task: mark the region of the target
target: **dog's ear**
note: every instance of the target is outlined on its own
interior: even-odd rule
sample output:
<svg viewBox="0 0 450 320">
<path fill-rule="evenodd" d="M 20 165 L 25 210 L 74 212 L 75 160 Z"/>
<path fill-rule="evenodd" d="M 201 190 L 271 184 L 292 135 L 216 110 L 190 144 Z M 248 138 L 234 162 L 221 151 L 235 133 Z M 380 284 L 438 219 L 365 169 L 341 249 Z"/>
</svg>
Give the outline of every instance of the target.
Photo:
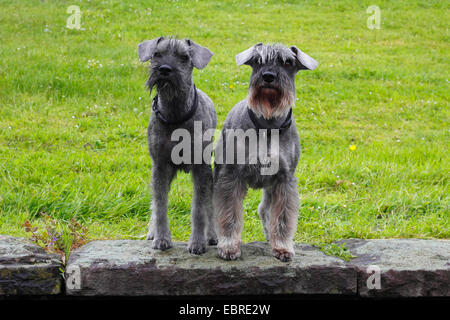
<svg viewBox="0 0 450 320">
<path fill-rule="evenodd" d="M 207 48 L 197 44 L 193 41 L 189 39 L 186 39 L 186 43 L 188 44 L 189 48 L 189 53 L 191 57 L 192 61 L 194 67 L 198 69 L 202 69 L 207 66 L 213 55 L 213 53 Z"/>
<path fill-rule="evenodd" d="M 290 48 L 294 53 L 295 54 L 298 66 L 298 70 L 311 70 L 315 69 L 318 65 L 318 62 L 314 59 L 305 53 L 303 52 L 295 46 L 291 46 Z"/>
<path fill-rule="evenodd" d="M 153 55 L 157 46 L 157 44 L 165 37 L 159 37 L 152 40 L 147 40 L 143 42 L 138 45 L 138 52 L 139 58 L 141 62 L 145 62 L 149 60 Z"/>
<path fill-rule="evenodd" d="M 256 44 L 248 49 L 240 53 L 235 56 L 236 62 L 238 66 L 245 64 L 249 65 L 253 57 L 253 54 L 255 47 L 263 45 L 262 41 L 261 43 Z"/>
</svg>

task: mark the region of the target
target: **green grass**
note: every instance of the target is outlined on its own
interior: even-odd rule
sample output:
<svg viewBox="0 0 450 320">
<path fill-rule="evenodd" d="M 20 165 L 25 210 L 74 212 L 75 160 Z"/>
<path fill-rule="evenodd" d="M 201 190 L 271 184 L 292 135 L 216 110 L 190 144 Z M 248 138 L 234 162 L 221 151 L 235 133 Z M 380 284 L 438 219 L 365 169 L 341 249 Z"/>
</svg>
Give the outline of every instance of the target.
<svg viewBox="0 0 450 320">
<path fill-rule="evenodd" d="M 151 109 L 149 95 L 144 85 L 148 68 L 139 62 L 136 50 L 138 42 L 162 35 L 189 37 L 216 53 L 207 68 L 194 71 L 195 83 L 213 99 L 218 115 L 219 130 L 231 107 L 246 96 L 250 67 L 235 65 L 234 55 L 261 41 L 296 45 L 320 62 L 315 71 L 299 73 L 296 81 L 298 101 L 294 113 L 302 144 L 302 155 L 296 172 L 301 199 L 296 240 L 321 245 L 326 251 L 340 255 L 345 248 L 326 245 L 340 238 L 449 238 L 449 77 L 449 1 L 443 1 L 332 1 L 209 1 L 70 1 L 0 1 L 0 234 L 27 235 L 21 225 L 27 219 L 38 225 L 41 211 L 63 222 L 75 218 L 88 227 L 91 238 L 142 238 L 146 232 L 151 197 L 149 187 L 151 163 L 146 144 L 146 128 Z M 189 175 L 179 174 L 171 189 L 169 212 L 172 235 L 175 240 L 187 241 L 190 231 L 190 207 L 192 184 Z M 256 209 L 262 192 L 252 189 L 245 200 L 244 241 L 264 240 L 263 232 Z M 67 6 L 80 5 L 82 30 L 66 29 Z M 368 30 L 366 8 L 374 3 L 381 8 L 381 30 Z"/>
</svg>

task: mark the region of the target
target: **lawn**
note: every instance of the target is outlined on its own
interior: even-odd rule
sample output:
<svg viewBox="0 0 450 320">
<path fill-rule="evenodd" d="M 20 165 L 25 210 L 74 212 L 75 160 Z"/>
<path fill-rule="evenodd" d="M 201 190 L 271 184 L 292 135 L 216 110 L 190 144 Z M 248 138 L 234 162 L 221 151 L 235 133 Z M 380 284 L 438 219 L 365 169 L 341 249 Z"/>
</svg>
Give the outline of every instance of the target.
<svg viewBox="0 0 450 320">
<path fill-rule="evenodd" d="M 65 225 L 72 217 L 88 228 L 89 239 L 144 239 L 149 218 L 151 160 L 147 152 L 146 129 L 151 109 L 151 98 L 145 84 L 148 66 L 138 61 L 137 43 L 163 35 L 188 37 L 216 53 L 207 68 L 193 72 L 196 85 L 208 94 L 215 103 L 219 129 L 232 106 L 247 95 L 250 67 L 235 65 L 234 55 L 261 41 L 295 45 L 320 62 L 316 70 L 299 72 L 296 83 L 298 100 L 294 112 L 302 146 L 302 155 L 296 172 L 301 203 L 295 240 L 325 247 L 339 238 L 450 238 L 449 191 L 449 24 L 450 18 L 449 1 L 257 1 L 35 1 L 0 1 L 0 234 L 29 236 L 22 225 L 28 219 L 33 225 L 42 226 L 41 211 Z M 170 193 L 169 216 L 173 240 L 187 241 L 190 231 L 191 177 L 181 172 L 174 182 Z M 257 211 L 261 191 L 252 189 L 246 197 L 243 242 L 265 240 Z M 81 30 L 71 30 L 66 27 L 69 5 L 78 5 L 81 11 Z M 368 29 L 366 8 L 374 4 L 381 8 L 381 29 Z"/>
</svg>

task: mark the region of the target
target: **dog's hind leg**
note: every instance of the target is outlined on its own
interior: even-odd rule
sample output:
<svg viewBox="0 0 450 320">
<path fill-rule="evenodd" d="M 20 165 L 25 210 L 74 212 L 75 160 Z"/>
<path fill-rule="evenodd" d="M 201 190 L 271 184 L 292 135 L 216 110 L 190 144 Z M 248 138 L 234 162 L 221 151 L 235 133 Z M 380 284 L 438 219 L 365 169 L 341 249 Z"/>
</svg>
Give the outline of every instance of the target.
<svg viewBox="0 0 450 320">
<path fill-rule="evenodd" d="M 205 164 L 201 164 L 197 165 L 193 165 L 192 172 L 194 183 L 194 193 L 192 202 L 191 217 L 191 224 L 192 230 L 188 245 L 189 252 L 195 254 L 201 254 L 205 252 L 207 241 L 206 237 L 209 214 L 211 213 L 207 212 L 211 209 L 212 178 L 212 174 L 210 166 Z"/>
<path fill-rule="evenodd" d="M 216 224 L 213 205 L 212 201 L 213 199 L 213 177 L 211 168 L 208 166 L 207 178 L 205 182 L 208 186 L 207 187 L 207 193 L 205 196 L 205 204 L 207 215 L 208 222 L 207 235 L 207 241 L 209 245 L 217 245 L 218 241 L 216 230 Z"/>
<path fill-rule="evenodd" d="M 272 202 L 269 225 L 269 237 L 273 255 L 277 258 L 284 262 L 289 261 L 294 256 L 293 239 L 296 231 L 299 205 L 299 198 L 295 179 L 290 180 L 292 181 L 280 183 L 273 187 L 272 198 Z"/>
<path fill-rule="evenodd" d="M 260 216 L 263 226 L 265 237 L 267 241 L 270 241 L 269 236 L 269 224 L 270 214 L 272 199 L 272 193 L 271 189 L 267 188 L 265 188 L 262 193 L 262 197 L 261 201 L 258 206 L 258 212 Z"/>
<path fill-rule="evenodd" d="M 148 223 L 149 229 L 146 238 L 146 240 L 153 240 L 154 238 L 154 216 L 155 215 L 151 214 L 150 219 L 149 225 Z M 153 208 L 152 210 L 153 205 L 153 203 L 150 208 L 153 213 Z"/>
<path fill-rule="evenodd" d="M 215 213 L 217 217 L 218 231 L 218 253 L 220 257 L 226 260 L 234 260 L 240 257 L 241 234 L 243 226 L 243 200 L 247 190 L 240 180 L 230 180 L 225 177 L 215 184 L 213 199 Z"/>
<path fill-rule="evenodd" d="M 160 166 L 154 162 L 152 169 L 152 190 L 153 196 L 151 208 L 152 214 L 149 231 L 147 237 L 148 240 L 153 240 L 151 248 L 163 250 L 169 249 L 172 245 L 168 219 L 168 194 L 170 189 L 170 185 L 175 175 L 176 171 L 174 168 L 165 164 Z"/>
</svg>

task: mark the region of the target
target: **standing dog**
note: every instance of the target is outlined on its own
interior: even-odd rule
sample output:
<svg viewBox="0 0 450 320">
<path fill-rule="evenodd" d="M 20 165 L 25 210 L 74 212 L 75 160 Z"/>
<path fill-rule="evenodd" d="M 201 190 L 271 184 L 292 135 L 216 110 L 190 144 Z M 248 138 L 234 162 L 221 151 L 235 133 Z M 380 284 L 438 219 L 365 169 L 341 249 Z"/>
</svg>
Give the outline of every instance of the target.
<svg viewBox="0 0 450 320">
<path fill-rule="evenodd" d="M 243 201 L 248 187 L 263 188 L 263 195 L 258 209 L 263 225 L 266 238 L 270 243 L 273 255 L 282 261 L 289 261 L 294 254 L 293 239 L 296 229 L 299 205 L 297 182 L 294 174 L 300 155 L 300 142 L 292 112 L 296 99 L 295 78 L 298 71 L 315 69 L 318 63 L 295 46 L 288 48 L 281 45 L 266 45 L 259 43 L 236 56 L 237 65 L 245 64 L 251 66 L 253 70 L 250 81 L 248 98 L 234 106 L 227 117 L 216 150 L 214 174 L 214 194 L 213 199 L 218 225 L 218 253 L 221 258 L 228 260 L 237 259 L 240 255 L 240 246 L 243 223 Z M 266 165 L 262 160 L 261 153 L 263 139 L 271 145 L 267 150 L 270 157 L 270 163 L 276 166 L 277 170 L 268 174 L 263 173 Z M 241 137 L 244 130 L 246 136 L 250 137 L 251 130 L 260 132 L 258 143 L 241 140 L 234 149 L 233 139 Z M 252 153 L 244 147 L 258 146 L 257 154 L 260 161 L 252 163 Z M 245 159 L 242 163 L 230 163 L 229 159 L 234 159 L 235 155 Z"/>
<path fill-rule="evenodd" d="M 163 250 L 169 249 L 172 245 L 167 213 L 168 209 L 168 195 L 171 182 L 176 174 L 177 170 L 192 171 L 194 190 L 191 213 L 192 230 L 188 246 L 189 253 L 200 254 L 205 253 L 207 241 L 212 245 L 217 243 L 213 220 L 212 196 L 213 180 L 210 159 L 202 157 L 200 163 L 196 162 L 191 158 L 184 162 L 175 164 L 172 158 L 172 151 L 176 143 L 172 139 L 172 135 L 176 129 L 182 129 L 190 133 L 192 144 L 198 137 L 194 135 L 202 135 L 200 138 L 202 150 L 212 141 L 202 141 L 203 134 L 208 129 L 215 129 L 217 121 L 216 113 L 211 99 L 203 92 L 195 87 L 192 76 L 193 68 L 202 69 L 208 64 L 213 54 L 210 50 L 187 39 L 182 40 L 161 37 L 143 42 L 138 46 L 139 59 L 143 62 L 151 60 L 150 69 L 150 76 L 147 83 L 150 90 L 156 86 L 157 94 L 153 101 L 152 112 L 149 123 L 148 132 L 148 142 L 150 155 L 152 159 L 152 184 L 153 198 L 151 207 L 152 213 L 147 240 L 153 240 L 151 248 Z M 202 130 L 194 133 L 194 122 L 201 123 Z"/>
</svg>

